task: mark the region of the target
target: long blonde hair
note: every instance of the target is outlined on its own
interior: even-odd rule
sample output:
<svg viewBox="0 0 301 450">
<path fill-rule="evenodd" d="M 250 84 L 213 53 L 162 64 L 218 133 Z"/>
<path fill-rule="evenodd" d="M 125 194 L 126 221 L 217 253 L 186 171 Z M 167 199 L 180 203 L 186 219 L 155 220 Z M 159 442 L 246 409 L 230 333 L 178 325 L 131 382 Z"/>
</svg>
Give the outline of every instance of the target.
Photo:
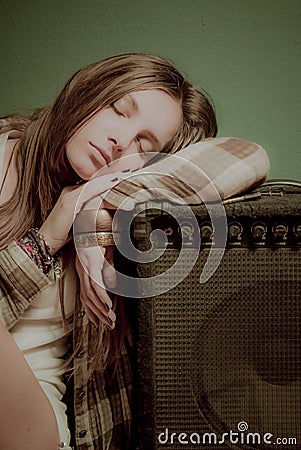
<svg viewBox="0 0 301 450">
<path fill-rule="evenodd" d="M 32 227 L 40 227 L 50 213 L 62 190 L 66 186 L 76 184 L 78 177 L 71 167 L 66 157 L 65 148 L 67 143 L 80 127 L 99 110 L 113 103 L 129 92 L 147 89 L 162 89 L 178 101 L 183 110 L 183 122 L 174 139 L 164 151 L 174 152 L 188 145 L 196 136 L 200 139 L 217 135 L 217 125 L 214 109 L 207 95 L 188 82 L 170 62 L 157 56 L 141 53 L 131 53 L 114 56 L 88 66 L 78 71 L 70 78 L 53 104 L 47 107 L 38 109 L 30 116 L 13 115 L 7 117 L 0 128 L 0 132 L 18 130 L 22 133 L 14 157 L 17 174 L 17 184 L 11 199 L 0 207 L 0 248 L 6 247 L 13 238 L 20 238 Z"/>
</svg>

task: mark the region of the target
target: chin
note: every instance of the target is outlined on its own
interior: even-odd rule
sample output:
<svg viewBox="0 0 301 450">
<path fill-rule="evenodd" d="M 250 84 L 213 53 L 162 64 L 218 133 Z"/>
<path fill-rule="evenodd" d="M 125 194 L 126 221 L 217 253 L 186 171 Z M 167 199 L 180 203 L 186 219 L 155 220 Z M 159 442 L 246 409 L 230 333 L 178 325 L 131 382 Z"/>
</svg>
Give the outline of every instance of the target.
<svg viewBox="0 0 301 450">
<path fill-rule="evenodd" d="M 95 167 L 86 168 L 86 169 L 82 166 L 74 168 L 74 169 L 76 173 L 82 180 L 87 181 L 88 181 L 93 178 L 98 171 Z"/>
<path fill-rule="evenodd" d="M 93 174 L 81 171 L 76 171 L 76 172 L 78 176 L 81 180 L 88 181 L 92 178 L 93 178 Z"/>
</svg>

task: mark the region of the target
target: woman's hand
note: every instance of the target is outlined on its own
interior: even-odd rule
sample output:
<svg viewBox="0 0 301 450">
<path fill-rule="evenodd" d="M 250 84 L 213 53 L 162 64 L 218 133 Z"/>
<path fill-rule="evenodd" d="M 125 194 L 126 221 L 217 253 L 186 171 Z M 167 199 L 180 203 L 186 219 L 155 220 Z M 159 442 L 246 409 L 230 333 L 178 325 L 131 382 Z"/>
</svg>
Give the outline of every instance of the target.
<svg viewBox="0 0 301 450">
<path fill-rule="evenodd" d="M 113 330 L 115 324 L 116 316 L 112 309 L 112 302 L 105 288 L 113 287 L 116 282 L 115 271 L 113 267 L 113 247 L 100 248 L 99 246 L 81 249 L 76 248 L 77 253 L 75 262 L 80 281 L 80 298 L 87 312 L 89 319 L 97 326 L 100 321 L 106 324 Z M 102 194 L 113 187 L 121 180 L 128 176 L 129 170 L 125 172 L 110 173 L 91 180 L 83 185 L 67 187 L 63 189 L 59 198 L 51 212 L 39 230 L 40 233 L 44 238 L 50 249 L 51 254 L 56 253 L 71 237 L 71 228 L 78 212 L 87 204 L 89 210 L 92 204 L 96 212 L 102 203 Z M 82 231 L 78 228 L 78 232 Z"/>
<path fill-rule="evenodd" d="M 113 264 L 113 256 L 114 246 L 102 247 L 94 246 L 96 247 L 89 247 L 77 250 L 76 261 L 76 268 L 80 281 L 80 298 L 90 320 L 97 326 L 102 322 L 107 325 L 112 330 L 115 326 L 116 315 L 112 310 L 112 302 L 105 288 L 115 287 L 116 283 L 116 276 Z"/>
<path fill-rule="evenodd" d="M 59 198 L 51 212 L 38 231 L 44 238 L 50 249 L 51 254 L 56 253 L 71 237 L 71 229 L 74 221 L 79 211 L 83 210 L 84 223 L 87 222 L 85 216 L 86 214 L 85 209 L 97 211 L 102 203 L 102 194 L 112 188 L 121 180 L 129 176 L 131 170 L 126 170 L 119 172 L 109 173 L 93 179 L 81 185 L 67 187 L 63 189 Z M 113 267 L 113 252 L 114 246 L 103 248 L 95 247 L 80 249 L 76 248 L 77 253 L 75 262 L 80 281 L 80 298 L 87 312 L 89 318 L 96 326 L 101 321 L 113 329 L 115 325 L 116 316 L 112 309 L 112 302 L 105 288 L 114 287 L 116 280 L 115 271 Z M 79 232 L 83 231 L 78 224 L 77 231 Z"/>
<path fill-rule="evenodd" d="M 71 186 L 63 189 L 59 198 L 51 212 L 39 230 L 40 234 L 44 236 L 52 254 L 56 253 L 71 237 L 70 232 L 72 225 L 78 211 L 80 211 L 84 204 L 94 198 L 94 204 L 100 205 L 102 200 L 101 195 L 114 186 L 122 179 L 127 177 L 129 173 L 120 172 L 115 173 L 110 173 L 93 179 L 79 186 Z"/>
</svg>

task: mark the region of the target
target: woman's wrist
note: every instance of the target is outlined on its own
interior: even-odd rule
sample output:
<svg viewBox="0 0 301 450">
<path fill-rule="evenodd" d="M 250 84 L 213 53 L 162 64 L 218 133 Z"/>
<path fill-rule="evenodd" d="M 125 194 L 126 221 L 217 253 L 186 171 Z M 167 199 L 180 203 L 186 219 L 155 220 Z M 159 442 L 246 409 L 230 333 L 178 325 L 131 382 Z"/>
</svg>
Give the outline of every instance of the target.
<svg viewBox="0 0 301 450">
<path fill-rule="evenodd" d="M 97 210 L 90 210 L 82 211 L 79 213 L 75 223 L 75 229 L 74 240 L 76 248 L 79 249 L 96 246 L 100 246 L 103 247 L 115 245 L 119 233 L 113 233 L 112 228 L 113 212 L 105 209 L 101 209 Z"/>
<path fill-rule="evenodd" d="M 79 234 L 88 232 L 103 231 L 112 231 L 112 224 L 114 212 L 113 210 L 103 209 L 94 209 L 92 210 L 83 210 L 78 213 L 74 222 L 74 228 L 75 234 Z"/>
<path fill-rule="evenodd" d="M 40 234 L 39 230 L 35 228 L 31 228 L 24 237 L 18 240 L 14 239 L 17 244 L 45 274 L 48 274 L 51 268 L 53 268 L 56 277 L 59 278 L 61 271 L 58 263 L 58 259 L 52 255 L 49 247 L 44 236 Z"/>
</svg>

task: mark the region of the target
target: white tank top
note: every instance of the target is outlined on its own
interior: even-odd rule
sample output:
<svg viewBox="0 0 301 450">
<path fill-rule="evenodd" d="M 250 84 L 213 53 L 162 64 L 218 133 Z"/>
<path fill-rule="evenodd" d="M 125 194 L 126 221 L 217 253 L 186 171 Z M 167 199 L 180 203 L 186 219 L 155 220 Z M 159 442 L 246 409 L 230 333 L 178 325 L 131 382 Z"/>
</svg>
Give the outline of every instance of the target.
<svg viewBox="0 0 301 450">
<path fill-rule="evenodd" d="M 64 283 L 64 305 L 69 329 L 64 329 L 59 298 L 59 285 L 54 282 L 42 290 L 32 301 L 30 306 L 24 313 L 18 322 L 10 331 L 16 343 L 22 352 L 53 407 L 57 420 L 61 441 L 69 445 L 70 439 L 66 413 L 66 405 L 61 401 L 66 389 L 63 379 L 64 369 L 64 362 L 63 357 L 67 350 L 67 336 L 71 332 L 77 283 L 74 265 L 69 258 L 73 255 L 65 255 L 61 265 L 65 268 Z M 2 170 L 3 158 L 9 133 L 0 134 L 0 176 L 0 180 L 3 176 Z"/>
</svg>

